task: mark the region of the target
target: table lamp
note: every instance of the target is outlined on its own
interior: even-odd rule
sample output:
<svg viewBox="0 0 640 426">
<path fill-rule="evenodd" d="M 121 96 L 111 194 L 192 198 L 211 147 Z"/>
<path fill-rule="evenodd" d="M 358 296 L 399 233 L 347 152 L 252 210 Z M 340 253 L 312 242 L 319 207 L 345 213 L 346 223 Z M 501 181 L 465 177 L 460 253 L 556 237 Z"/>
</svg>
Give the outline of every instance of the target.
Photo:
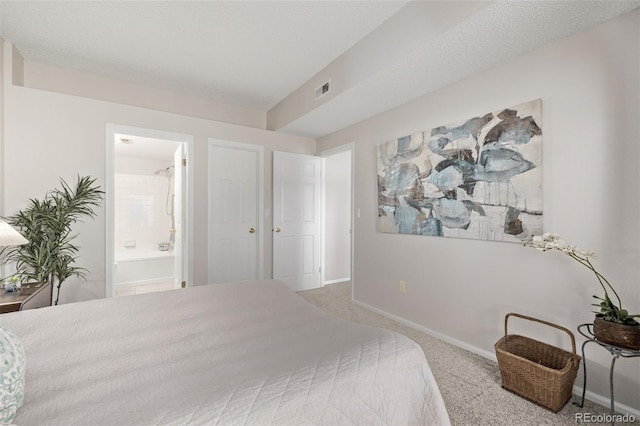
<svg viewBox="0 0 640 426">
<path fill-rule="evenodd" d="M 0 248 L 8 246 L 13 246 L 22 245 L 28 243 L 28 240 L 24 237 L 17 231 L 4 221 L 0 221 Z"/>
<path fill-rule="evenodd" d="M 15 246 L 22 245 L 28 243 L 28 240 L 24 237 L 17 231 L 4 221 L 0 221 L 0 249 L 4 247 L 11 246 Z M 7 291 L 13 291 L 14 287 L 12 284 L 10 287 L 6 287 Z M 4 264 L 1 264 L 2 268 L 4 273 Z"/>
</svg>

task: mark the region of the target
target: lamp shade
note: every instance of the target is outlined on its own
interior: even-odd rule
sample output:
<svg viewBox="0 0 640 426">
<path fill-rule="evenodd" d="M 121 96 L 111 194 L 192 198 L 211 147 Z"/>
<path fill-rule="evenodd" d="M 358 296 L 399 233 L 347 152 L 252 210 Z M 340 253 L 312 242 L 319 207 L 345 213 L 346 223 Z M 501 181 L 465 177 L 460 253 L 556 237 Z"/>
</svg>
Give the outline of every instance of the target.
<svg viewBox="0 0 640 426">
<path fill-rule="evenodd" d="M 0 247 L 13 246 L 22 245 L 28 243 L 28 240 L 24 237 L 7 223 L 3 221 L 0 221 Z"/>
</svg>

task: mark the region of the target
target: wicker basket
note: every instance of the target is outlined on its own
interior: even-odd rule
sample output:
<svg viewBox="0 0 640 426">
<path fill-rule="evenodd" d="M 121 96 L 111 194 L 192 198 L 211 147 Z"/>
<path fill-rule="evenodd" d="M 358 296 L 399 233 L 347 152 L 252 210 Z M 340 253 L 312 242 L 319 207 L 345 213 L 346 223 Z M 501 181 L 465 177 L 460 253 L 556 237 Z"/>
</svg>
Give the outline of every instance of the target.
<svg viewBox="0 0 640 426">
<path fill-rule="evenodd" d="M 502 378 L 502 387 L 555 412 L 560 411 L 571 397 L 573 387 L 581 357 L 577 355 L 574 335 L 566 328 L 541 320 L 514 313 L 510 313 L 505 316 L 505 335 L 495 345 L 496 354 Z M 509 316 L 513 316 L 540 323 L 562 330 L 570 336 L 573 349 L 572 353 L 542 342 L 529 338 L 517 335 L 509 335 L 507 329 Z"/>
</svg>

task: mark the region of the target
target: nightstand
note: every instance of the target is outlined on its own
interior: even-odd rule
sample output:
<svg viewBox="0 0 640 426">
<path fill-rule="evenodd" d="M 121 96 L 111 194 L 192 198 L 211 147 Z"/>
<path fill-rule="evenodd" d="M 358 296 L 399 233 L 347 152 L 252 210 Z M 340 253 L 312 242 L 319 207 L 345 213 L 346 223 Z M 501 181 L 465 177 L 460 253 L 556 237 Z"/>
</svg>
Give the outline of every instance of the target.
<svg viewBox="0 0 640 426">
<path fill-rule="evenodd" d="M 43 283 L 35 282 L 23 284 L 20 293 L 16 292 L 7 292 L 2 289 L 0 292 L 0 314 L 19 311 L 22 304 L 27 299 L 43 286 Z"/>
</svg>

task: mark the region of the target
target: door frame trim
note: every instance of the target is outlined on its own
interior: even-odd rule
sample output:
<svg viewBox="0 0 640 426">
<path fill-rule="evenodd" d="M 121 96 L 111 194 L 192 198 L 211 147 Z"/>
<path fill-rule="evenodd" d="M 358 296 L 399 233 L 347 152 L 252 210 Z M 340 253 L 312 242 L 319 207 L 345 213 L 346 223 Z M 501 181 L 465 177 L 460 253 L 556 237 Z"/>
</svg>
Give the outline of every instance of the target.
<svg viewBox="0 0 640 426">
<path fill-rule="evenodd" d="M 257 170 L 257 200 L 256 213 L 257 221 L 256 242 L 258 251 L 257 254 L 257 279 L 260 280 L 264 279 L 264 258 L 265 224 L 264 191 L 265 186 L 264 163 L 264 146 L 255 144 L 245 143 L 214 138 L 208 138 L 207 165 L 208 171 L 207 186 L 208 184 L 207 197 L 207 245 L 208 253 L 212 253 L 212 243 L 211 239 L 212 225 L 209 220 L 211 216 L 212 204 L 212 194 L 211 181 L 213 176 L 213 172 L 210 162 L 211 149 L 215 146 L 250 151 L 258 153 Z M 208 256 L 207 257 L 207 279 L 210 283 L 210 266 Z"/>
<path fill-rule="evenodd" d="M 194 235 L 193 225 L 194 221 L 194 168 L 192 168 L 194 139 L 193 135 L 185 134 L 132 126 L 107 123 L 105 128 L 106 140 L 105 212 L 106 216 L 105 239 L 106 245 L 105 262 L 105 298 L 113 297 L 113 282 L 115 215 L 114 185 L 115 163 L 115 134 L 123 134 L 168 140 L 183 143 L 186 149 L 187 170 L 186 193 L 186 208 L 187 230 L 186 241 L 183 245 L 187 252 L 186 271 L 182 272 L 188 287 L 192 285 L 191 280 L 194 276 L 193 271 Z"/>
<path fill-rule="evenodd" d="M 325 182 L 326 176 L 325 163 L 324 158 L 344 152 L 351 152 L 351 172 L 351 188 L 350 223 L 351 230 L 350 239 L 350 277 L 352 292 L 351 296 L 353 301 L 354 285 L 355 281 L 354 272 L 354 240 L 355 229 L 354 210 L 355 212 L 354 171 L 355 144 L 354 141 L 326 150 L 317 153 L 322 159 L 322 177 L 322 229 L 321 233 L 322 237 L 321 245 L 321 278 L 322 286 L 325 286 L 325 231 L 326 233 L 325 224 L 325 188 L 326 190 Z"/>
</svg>

